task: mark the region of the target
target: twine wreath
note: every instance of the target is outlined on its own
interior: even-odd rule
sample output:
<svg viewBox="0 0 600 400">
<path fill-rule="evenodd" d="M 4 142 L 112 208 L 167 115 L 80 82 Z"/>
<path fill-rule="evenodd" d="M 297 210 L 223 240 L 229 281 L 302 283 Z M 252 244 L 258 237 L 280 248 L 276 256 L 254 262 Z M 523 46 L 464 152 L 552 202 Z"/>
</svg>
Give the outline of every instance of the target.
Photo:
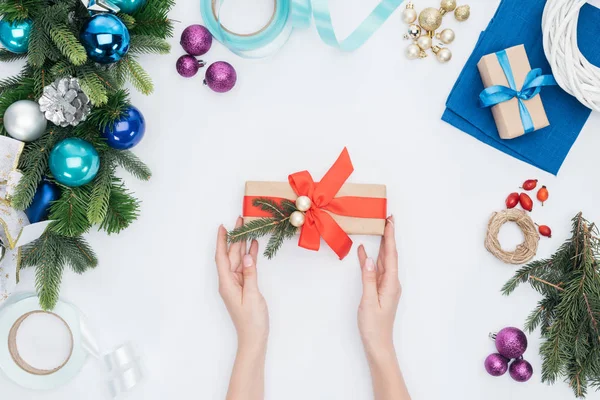
<svg viewBox="0 0 600 400">
<path fill-rule="evenodd" d="M 493 213 L 489 221 L 485 242 L 486 249 L 497 258 L 505 263 L 514 264 L 524 264 L 533 258 L 537 251 L 538 243 L 540 238 L 533 221 L 524 211 L 517 209 L 508 209 Z M 513 252 L 509 252 L 502 249 L 498 239 L 498 234 L 502 226 L 508 222 L 515 222 L 522 232 L 525 238 L 523 243 L 519 244 Z"/>
<path fill-rule="evenodd" d="M 543 37 L 543 43 L 546 56 L 552 68 L 553 73 L 557 82 L 565 91 L 574 96 L 587 107 L 596 111 L 600 111 L 600 68 L 590 63 L 580 51 L 577 42 L 577 36 L 578 20 L 581 7 L 586 4 L 586 0 L 548 0 L 544 10 L 542 21 Z"/>
</svg>

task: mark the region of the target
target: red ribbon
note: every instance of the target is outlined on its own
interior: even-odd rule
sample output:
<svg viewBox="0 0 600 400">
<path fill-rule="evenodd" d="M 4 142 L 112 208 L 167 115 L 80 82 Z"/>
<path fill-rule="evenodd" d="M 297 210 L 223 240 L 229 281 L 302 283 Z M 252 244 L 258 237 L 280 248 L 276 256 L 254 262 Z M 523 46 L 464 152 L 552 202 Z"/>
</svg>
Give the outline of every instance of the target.
<svg viewBox="0 0 600 400">
<path fill-rule="evenodd" d="M 361 218 L 373 218 L 386 219 L 386 198 L 377 198 L 349 196 L 334 198 L 353 171 L 353 166 L 348 152 L 345 147 L 341 154 L 320 182 L 315 182 L 308 171 L 302 171 L 289 175 L 289 182 L 295 193 L 299 196 L 308 196 L 312 202 L 311 208 L 305 212 L 306 219 L 301 231 L 298 245 L 304 248 L 317 251 L 320 247 L 321 236 L 341 260 L 348 254 L 352 246 L 352 241 L 327 211 L 339 215 Z M 252 217 L 267 217 L 271 215 L 252 205 L 253 200 L 265 196 L 245 196 L 244 201 L 244 215 Z M 282 199 L 270 197 L 275 200 Z"/>
</svg>

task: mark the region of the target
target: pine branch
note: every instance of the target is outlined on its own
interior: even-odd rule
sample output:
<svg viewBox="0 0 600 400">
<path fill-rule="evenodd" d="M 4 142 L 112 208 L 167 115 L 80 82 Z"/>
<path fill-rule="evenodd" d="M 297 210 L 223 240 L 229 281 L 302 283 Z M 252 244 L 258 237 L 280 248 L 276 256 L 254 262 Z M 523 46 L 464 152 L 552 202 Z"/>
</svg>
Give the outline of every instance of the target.
<svg viewBox="0 0 600 400">
<path fill-rule="evenodd" d="M 75 237 L 87 232 L 91 226 L 87 217 L 87 209 L 90 199 L 90 189 L 88 185 L 77 187 L 62 187 L 61 197 L 51 205 L 49 219 L 53 221 L 49 227 L 52 231 L 62 236 Z"/>
<path fill-rule="evenodd" d="M 268 242 L 263 255 L 269 259 L 272 259 L 280 249 L 286 239 L 292 238 L 297 232 L 297 228 L 292 225 L 289 221 L 289 219 L 285 219 L 283 222 L 278 225 Z"/>
<path fill-rule="evenodd" d="M 83 65 L 87 60 L 87 54 L 83 45 L 79 42 L 77 38 L 70 30 L 66 24 L 56 24 L 50 29 L 49 33 L 50 37 L 64 56 L 68 58 L 71 63 L 75 65 Z"/>
<path fill-rule="evenodd" d="M 135 54 L 151 53 L 160 54 L 168 54 L 171 48 L 169 44 L 166 40 L 152 36 L 142 35 L 132 35 L 131 38 L 130 50 L 129 51 Z"/>
<path fill-rule="evenodd" d="M 150 179 L 152 175 L 151 171 L 146 164 L 141 161 L 137 156 L 130 151 L 126 150 L 121 151 L 112 149 L 113 150 L 109 150 L 112 154 L 112 156 L 117 164 L 138 179 L 146 181 Z"/>
<path fill-rule="evenodd" d="M 9 51 L 5 49 L 0 49 L 0 62 L 11 62 L 23 59 L 27 57 L 27 53 L 14 53 Z"/>
<path fill-rule="evenodd" d="M 131 83 L 137 90 L 146 95 L 147 95 L 153 92 L 153 84 L 151 79 L 149 75 L 135 59 L 133 55 L 126 55 L 118 62 L 123 64 L 126 68 L 127 77 Z"/>
<path fill-rule="evenodd" d="M 79 78 L 82 90 L 85 92 L 94 106 L 100 106 L 106 104 L 108 100 L 108 93 L 103 81 L 96 72 L 92 66 L 86 66 L 81 68 L 77 69 L 76 76 Z"/>
<path fill-rule="evenodd" d="M 43 29 L 39 21 L 33 20 L 28 46 L 27 56 L 29 64 L 35 67 L 41 67 L 45 63 L 47 50 L 51 45 L 50 37 L 48 35 Z"/>
<path fill-rule="evenodd" d="M 87 214 L 87 219 L 91 225 L 102 223 L 108 211 L 111 191 L 111 187 L 113 182 L 113 177 L 115 169 L 115 163 L 113 158 L 110 153 L 104 152 L 101 158 L 100 168 L 92 183 L 92 187 Z"/>
<path fill-rule="evenodd" d="M 106 215 L 99 228 L 105 230 L 108 234 L 117 233 L 126 228 L 139 217 L 139 201 L 133 197 L 131 193 L 126 190 L 118 178 L 115 178 L 111 187 L 108 209 L 107 210 Z"/>
</svg>

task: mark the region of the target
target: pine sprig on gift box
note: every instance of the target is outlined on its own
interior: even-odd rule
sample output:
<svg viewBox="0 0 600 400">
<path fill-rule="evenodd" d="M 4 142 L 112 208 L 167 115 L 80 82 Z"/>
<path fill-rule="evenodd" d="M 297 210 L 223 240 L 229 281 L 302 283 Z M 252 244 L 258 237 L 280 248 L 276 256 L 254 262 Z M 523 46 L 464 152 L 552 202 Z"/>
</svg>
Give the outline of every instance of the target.
<svg viewBox="0 0 600 400">
<path fill-rule="evenodd" d="M 254 240 L 264 236 L 271 235 L 264 252 L 265 257 L 270 259 L 274 257 L 283 244 L 285 240 L 291 238 L 296 234 L 297 230 L 290 222 L 290 215 L 297 210 L 294 203 L 284 199 L 280 203 L 268 198 L 258 198 L 253 200 L 253 205 L 271 214 L 273 217 L 260 218 L 249 222 L 240 227 L 228 232 L 228 242 L 233 243 L 243 241 Z"/>
<path fill-rule="evenodd" d="M 123 88 L 128 82 L 145 95 L 153 91 L 152 79 L 135 57 L 141 54 L 166 54 L 171 49 L 166 39 L 173 35 L 173 24 L 167 15 L 174 5 L 174 0 L 147 0 L 145 5 L 131 15 L 122 13 L 116 14 L 130 31 L 130 53 L 112 65 L 100 65 L 89 59 L 79 39 L 79 32 L 91 16 L 80 0 L 0 0 L 0 18 L 9 21 L 32 20 L 27 54 L 15 54 L 0 48 L 0 62 L 25 60 L 26 64 L 18 75 L 0 79 L 0 135 L 7 135 L 2 117 L 9 106 L 19 100 L 38 100 L 42 94 L 44 87 L 61 78 L 76 77 L 92 104 L 91 113 L 76 126 L 58 127 L 49 122 L 46 132 L 41 138 L 26 144 L 18 166 L 23 176 L 11 200 L 12 207 L 23 210 L 31 204 L 39 184 L 45 179 L 59 185 L 61 196 L 51 205 L 50 217 L 53 221 L 42 237 L 23 249 L 22 266 L 37 267 L 36 282 L 42 307 L 51 310 L 57 301 L 64 267 L 69 264 L 74 271 L 80 273 L 97 264 L 96 256 L 80 235 L 95 227 L 110 234 L 117 233 L 129 226 L 139 215 L 140 203 L 117 176 L 122 168 L 138 179 L 147 180 L 151 177 L 151 170 L 131 152 L 110 148 L 102 135 L 102 131 L 124 115 L 130 104 L 129 93 Z M 93 181 L 84 186 L 69 188 L 54 181 L 48 166 L 48 158 L 53 147 L 64 138 L 80 138 L 93 145 L 100 157 L 100 169 Z"/>
<path fill-rule="evenodd" d="M 542 369 L 542 381 L 552 384 L 562 377 L 572 389 L 576 397 L 585 398 L 589 388 L 600 391 L 600 240 L 596 226 L 587 222 L 580 212 L 573 220 L 572 237 L 561 246 L 551 258 L 533 262 L 517 271 L 513 278 L 506 283 L 502 290 L 505 295 L 509 295 L 522 283 L 527 282 L 544 297 L 526 320 L 525 328 L 531 332 L 540 327 L 543 342 L 539 350 L 543 360 Z"/>
</svg>

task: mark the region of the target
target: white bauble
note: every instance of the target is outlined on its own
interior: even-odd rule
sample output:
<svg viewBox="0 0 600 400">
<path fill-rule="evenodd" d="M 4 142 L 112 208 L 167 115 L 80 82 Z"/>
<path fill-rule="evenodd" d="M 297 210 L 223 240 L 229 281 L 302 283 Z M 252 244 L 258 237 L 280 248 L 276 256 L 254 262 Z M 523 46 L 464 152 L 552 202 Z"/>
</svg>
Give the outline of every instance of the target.
<svg viewBox="0 0 600 400">
<path fill-rule="evenodd" d="M 415 44 L 412 44 L 407 47 L 406 51 L 406 55 L 408 59 L 415 59 L 419 58 L 421 50 L 419 46 Z"/>
<path fill-rule="evenodd" d="M 441 48 L 436 55 L 438 60 L 442 63 L 445 63 L 451 60 L 452 56 L 452 54 L 450 50 L 446 48 Z"/>
<path fill-rule="evenodd" d="M 451 29 L 445 29 L 439 34 L 439 38 L 441 42 L 445 44 L 449 44 L 453 42 L 455 38 L 455 32 Z"/>
<path fill-rule="evenodd" d="M 293 226 L 298 228 L 302 226 L 305 222 L 305 216 L 302 212 L 298 211 L 294 211 L 290 216 L 290 222 Z"/>
<path fill-rule="evenodd" d="M 40 111 L 38 103 L 30 100 L 19 100 L 10 105 L 6 110 L 3 117 L 3 123 L 5 128 L 9 135 L 15 139 L 26 142 L 31 142 L 41 137 L 45 132 L 47 125 L 47 121 L 43 113 Z"/>
<path fill-rule="evenodd" d="M 432 39 L 428 36 L 422 36 L 418 38 L 416 44 L 423 50 L 427 50 L 431 48 L 433 43 L 432 44 Z"/>
<path fill-rule="evenodd" d="M 408 8 L 403 11 L 402 16 L 403 21 L 408 24 L 411 24 L 416 21 L 417 17 L 417 11 L 412 8 Z"/>
<path fill-rule="evenodd" d="M 295 202 L 296 208 L 300 211 L 304 212 L 310 209 L 310 208 L 312 204 L 311 199 L 307 196 L 299 196 L 296 200 Z"/>
</svg>

